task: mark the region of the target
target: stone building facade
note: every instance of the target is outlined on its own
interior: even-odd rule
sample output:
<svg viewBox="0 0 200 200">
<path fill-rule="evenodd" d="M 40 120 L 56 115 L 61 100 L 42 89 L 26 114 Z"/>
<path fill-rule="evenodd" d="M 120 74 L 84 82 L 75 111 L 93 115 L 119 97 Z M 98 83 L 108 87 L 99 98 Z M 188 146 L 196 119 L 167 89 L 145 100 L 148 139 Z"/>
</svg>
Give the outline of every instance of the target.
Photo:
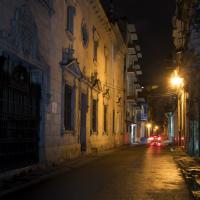
<svg viewBox="0 0 200 200">
<path fill-rule="evenodd" d="M 1 80 L 7 87 L 1 87 L 0 96 L 0 125 L 1 133 L 0 139 L 3 144 L 0 153 L 6 164 L 0 170 L 7 170 L 11 168 L 18 168 L 40 162 L 58 162 L 79 156 L 83 152 L 99 151 L 122 145 L 124 141 L 125 125 L 125 107 L 124 62 L 127 49 L 117 24 L 109 20 L 103 9 L 99 0 L 92 1 L 86 0 L 14 0 L 1 0 L 0 5 L 0 64 Z M 12 161 L 17 166 L 11 166 Z M 4 107 L 8 101 L 8 108 Z"/>
<path fill-rule="evenodd" d="M 174 44 L 176 48 L 176 67 L 178 72 L 184 79 L 184 86 L 178 89 L 178 109 L 178 132 L 176 135 L 176 140 L 178 140 L 179 145 L 183 147 L 190 155 L 200 156 L 200 140 L 199 135 L 200 131 L 199 127 L 200 121 L 200 100 L 199 85 L 200 77 L 199 70 L 200 58 L 199 60 L 200 53 L 199 46 L 200 38 L 199 23 L 200 25 L 199 8 L 199 1 L 187 0 L 176 0 L 176 12 L 173 21 L 174 30 L 173 32 Z"/>
</svg>

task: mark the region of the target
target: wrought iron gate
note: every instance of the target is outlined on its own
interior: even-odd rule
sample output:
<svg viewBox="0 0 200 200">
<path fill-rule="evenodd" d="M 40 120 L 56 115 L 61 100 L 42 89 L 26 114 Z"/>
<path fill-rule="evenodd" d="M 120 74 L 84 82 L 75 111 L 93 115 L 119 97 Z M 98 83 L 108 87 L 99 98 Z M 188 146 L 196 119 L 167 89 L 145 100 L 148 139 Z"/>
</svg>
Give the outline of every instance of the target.
<svg viewBox="0 0 200 200">
<path fill-rule="evenodd" d="M 30 75 L 28 71 L 25 67 L 21 65 L 17 65 L 8 58 L 0 57 L 0 172 L 8 170 L 13 169 L 24 167 L 38 162 L 38 136 L 39 132 L 40 94 L 40 86 L 35 84 L 31 82 Z"/>
</svg>

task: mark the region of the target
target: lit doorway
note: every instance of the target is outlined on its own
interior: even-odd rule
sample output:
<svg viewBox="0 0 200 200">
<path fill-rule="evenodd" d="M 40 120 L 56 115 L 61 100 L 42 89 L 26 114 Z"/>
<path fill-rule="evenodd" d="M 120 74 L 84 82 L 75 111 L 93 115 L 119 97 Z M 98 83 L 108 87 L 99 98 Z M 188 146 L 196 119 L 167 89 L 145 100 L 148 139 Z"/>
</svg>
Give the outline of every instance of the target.
<svg viewBox="0 0 200 200">
<path fill-rule="evenodd" d="M 134 144 L 136 141 L 136 124 L 131 124 L 131 144 Z"/>
</svg>

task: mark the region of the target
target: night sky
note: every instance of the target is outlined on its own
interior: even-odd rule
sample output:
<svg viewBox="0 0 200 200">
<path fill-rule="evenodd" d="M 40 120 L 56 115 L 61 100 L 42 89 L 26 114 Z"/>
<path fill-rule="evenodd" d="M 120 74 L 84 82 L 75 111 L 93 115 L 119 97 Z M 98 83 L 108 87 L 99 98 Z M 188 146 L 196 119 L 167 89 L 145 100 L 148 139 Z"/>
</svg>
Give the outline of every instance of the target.
<svg viewBox="0 0 200 200">
<path fill-rule="evenodd" d="M 130 23 L 135 23 L 136 27 L 143 56 L 141 61 L 141 65 L 143 72 L 142 81 L 144 85 L 153 84 L 161 84 L 165 78 L 167 74 L 167 67 L 173 67 L 171 66 L 167 66 L 166 61 L 171 57 L 173 49 L 172 38 L 172 18 L 175 12 L 175 0 L 117 0 L 113 0 L 115 12 L 121 17 L 126 16 Z"/>
</svg>

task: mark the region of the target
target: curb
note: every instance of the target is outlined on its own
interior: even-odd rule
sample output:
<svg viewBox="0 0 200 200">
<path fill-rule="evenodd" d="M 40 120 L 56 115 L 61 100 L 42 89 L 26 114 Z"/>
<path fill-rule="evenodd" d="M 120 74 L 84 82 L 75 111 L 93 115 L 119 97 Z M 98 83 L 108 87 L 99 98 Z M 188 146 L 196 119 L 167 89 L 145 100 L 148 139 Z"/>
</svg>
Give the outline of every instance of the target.
<svg viewBox="0 0 200 200">
<path fill-rule="evenodd" d="M 171 152 L 174 160 L 180 170 L 181 174 L 184 179 L 192 198 L 196 200 L 200 200 L 200 185 L 197 181 L 197 177 L 199 177 L 200 178 L 199 174 L 197 172 L 198 170 L 196 169 L 200 168 L 200 166 L 198 162 L 192 157 L 188 155 L 184 152 L 179 149 L 173 148 L 173 150 L 170 149 Z M 187 157 L 190 160 L 188 161 L 187 162 Z"/>
</svg>

